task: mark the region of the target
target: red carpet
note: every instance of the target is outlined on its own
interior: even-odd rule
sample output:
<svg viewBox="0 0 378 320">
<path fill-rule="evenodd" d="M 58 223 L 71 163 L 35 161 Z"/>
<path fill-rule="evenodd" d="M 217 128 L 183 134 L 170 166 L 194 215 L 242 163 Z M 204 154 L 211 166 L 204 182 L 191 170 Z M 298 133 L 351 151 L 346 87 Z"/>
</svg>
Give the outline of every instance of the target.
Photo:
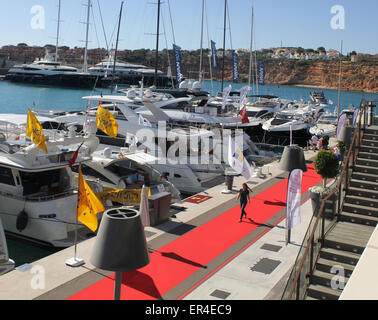
<svg viewBox="0 0 378 320">
<path fill-rule="evenodd" d="M 187 233 L 156 251 L 150 254 L 151 261 L 149 265 L 137 271 L 124 273 L 121 298 L 129 300 L 138 299 L 144 300 L 151 299 L 157 299 L 172 289 L 201 268 L 203 268 L 211 261 L 259 226 L 248 222 L 239 223 L 240 213 L 240 207 L 235 199 L 235 207 L 201 226 Z M 287 184 L 287 179 L 285 179 L 270 188 L 253 197 L 251 203 L 246 210 L 248 217 L 259 223 L 264 223 L 285 207 Z M 113 299 L 114 281 L 114 274 L 110 277 L 102 280 L 68 298 L 74 300 Z M 323 180 L 315 171 L 312 164 L 303 175 L 302 184 L 302 195 L 311 187 Z"/>
</svg>

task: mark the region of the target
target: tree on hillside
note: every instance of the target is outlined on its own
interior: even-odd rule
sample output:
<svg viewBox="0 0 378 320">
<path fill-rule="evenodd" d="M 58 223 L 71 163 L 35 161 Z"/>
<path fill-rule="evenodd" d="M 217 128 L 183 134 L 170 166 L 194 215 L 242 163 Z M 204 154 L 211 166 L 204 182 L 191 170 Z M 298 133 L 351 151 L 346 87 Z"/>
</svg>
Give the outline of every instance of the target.
<svg viewBox="0 0 378 320">
<path fill-rule="evenodd" d="M 324 52 L 325 54 L 326 51 L 324 47 L 318 47 L 317 51 L 322 52 Z"/>
</svg>

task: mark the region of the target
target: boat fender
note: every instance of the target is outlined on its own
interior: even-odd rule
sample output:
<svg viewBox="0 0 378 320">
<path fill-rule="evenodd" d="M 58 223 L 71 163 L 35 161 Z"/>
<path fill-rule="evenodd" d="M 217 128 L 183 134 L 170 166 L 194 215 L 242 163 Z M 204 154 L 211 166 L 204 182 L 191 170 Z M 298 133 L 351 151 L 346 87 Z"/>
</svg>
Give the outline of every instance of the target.
<svg viewBox="0 0 378 320">
<path fill-rule="evenodd" d="M 28 221 L 28 215 L 25 210 L 22 210 L 17 216 L 16 225 L 16 229 L 21 232 L 22 231 L 26 228 Z"/>
</svg>

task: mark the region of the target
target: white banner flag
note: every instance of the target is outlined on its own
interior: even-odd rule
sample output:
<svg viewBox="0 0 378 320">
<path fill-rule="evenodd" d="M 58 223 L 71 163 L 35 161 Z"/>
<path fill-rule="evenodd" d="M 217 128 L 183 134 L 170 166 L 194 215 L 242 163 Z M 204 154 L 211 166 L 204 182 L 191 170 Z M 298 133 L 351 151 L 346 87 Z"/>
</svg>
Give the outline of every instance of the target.
<svg viewBox="0 0 378 320">
<path fill-rule="evenodd" d="M 245 99 L 248 93 L 250 88 L 248 87 L 250 86 L 245 86 L 241 88 L 240 91 L 239 109 L 240 110 L 242 109 L 245 103 Z"/>
<path fill-rule="evenodd" d="M 338 122 L 336 134 L 336 138 L 338 139 L 342 128 L 343 127 L 346 120 L 346 115 L 345 113 L 341 115 Z"/>
<path fill-rule="evenodd" d="M 231 91 L 232 86 L 230 84 L 228 87 L 224 88 L 222 95 L 222 109 L 224 109 L 226 105 L 226 101 Z"/>
<path fill-rule="evenodd" d="M 301 169 L 296 169 L 291 172 L 289 178 L 287 194 L 287 203 L 286 212 L 287 224 L 286 222 L 287 229 L 291 229 L 300 224 L 301 222 L 300 210 L 301 202 L 301 195 L 302 173 L 303 173 Z"/>
<path fill-rule="evenodd" d="M 141 218 L 142 224 L 145 228 L 145 226 L 150 226 L 149 203 L 148 205 L 148 191 L 144 184 L 141 191 L 140 209 L 139 210 Z"/>
<path fill-rule="evenodd" d="M 229 164 L 235 171 L 244 176 L 244 178 L 248 180 L 251 177 L 252 173 L 252 169 L 250 165 L 244 156 L 242 150 L 237 144 L 230 134 L 229 138 L 228 157 Z"/>
<path fill-rule="evenodd" d="M 353 119 L 353 127 L 354 127 L 356 126 L 359 113 L 360 109 L 358 108 L 356 108 L 354 112 Z"/>
</svg>

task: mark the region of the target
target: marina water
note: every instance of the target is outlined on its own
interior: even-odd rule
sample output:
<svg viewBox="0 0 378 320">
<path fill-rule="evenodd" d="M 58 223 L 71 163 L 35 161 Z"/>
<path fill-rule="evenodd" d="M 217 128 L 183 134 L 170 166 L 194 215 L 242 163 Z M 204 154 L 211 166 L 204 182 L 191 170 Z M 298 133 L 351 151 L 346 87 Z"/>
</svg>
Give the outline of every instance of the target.
<svg viewBox="0 0 378 320">
<path fill-rule="evenodd" d="M 30 85 L 0 81 L 0 88 L 1 106 L 0 113 L 9 113 L 26 114 L 28 108 L 38 110 L 52 110 L 57 111 L 80 110 L 85 110 L 86 102 L 82 97 L 96 94 L 110 94 L 110 89 L 99 89 L 91 90 Z M 58 251 L 60 249 L 42 247 L 20 240 L 7 237 L 9 252 L 11 258 L 16 261 L 16 266 L 32 262 Z M 285 99 L 310 101 L 309 95 L 311 91 L 319 91 L 320 89 L 305 87 L 290 86 L 264 85 L 253 89 L 253 94 L 274 95 Z M 347 108 L 351 105 L 358 107 L 363 98 L 370 100 L 378 100 L 378 94 L 347 91 L 341 91 L 341 109 Z M 329 106 L 328 110 L 332 112 L 337 108 L 338 98 L 338 90 L 321 89 L 327 99 L 333 101 L 333 105 Z M 221 82 L 216 82 L 204 81 L 202 88 L 203 90 L 214 93 L 221 91 Z M 225 82 L 224 87 L 232 84 L 232 90 L 237 90 L 247 84 L 238 84 Z"/>
</svg>

